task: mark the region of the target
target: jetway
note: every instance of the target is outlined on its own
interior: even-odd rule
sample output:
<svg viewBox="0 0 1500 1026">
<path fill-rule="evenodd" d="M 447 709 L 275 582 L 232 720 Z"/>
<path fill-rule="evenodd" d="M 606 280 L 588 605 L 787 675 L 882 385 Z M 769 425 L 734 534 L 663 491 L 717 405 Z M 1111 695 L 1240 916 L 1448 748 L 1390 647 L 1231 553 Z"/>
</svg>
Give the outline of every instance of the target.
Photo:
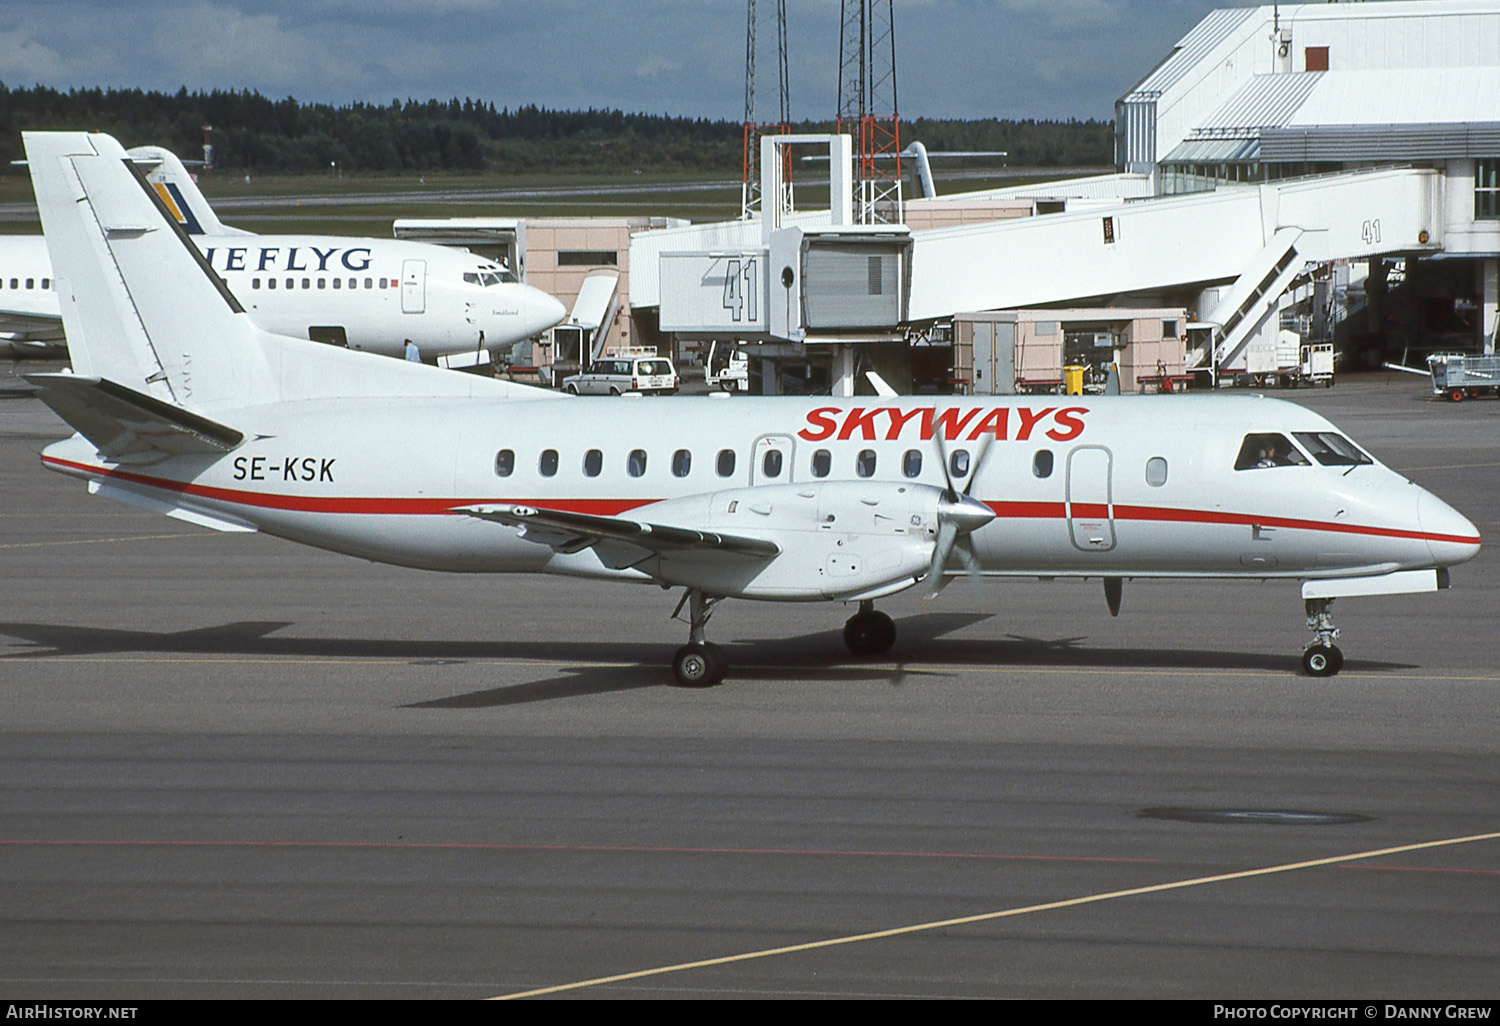
<svg viewBox="0 0 1500 1026">
<path fill-rule="evenodd" d="M 1440 175 L 1433 170 L 1404 168 L 1351 172 L 1256 185 L 1227 187 L 1211 192 L 1127 202 L 1106 211 L 1091 210 L 913 233 L 914 249 L 909 311 L 913 322 L 941 319 L 961 310 L 1006 309 L 1241 279 L 1284 228 L 1300 230 L 1296 247 L 1301 264 L 1441 249 Z"/>
<path fill-rule="evenodd" d="M 1107 305 L 1128 294 L 1149 297 L 1222 286 L 1216 309 L 1197 313 L 1214 330 L 1210 349 L 1199 360 L 1216 368 L 1235 369 L 1261 332 L 1277 333 L 1277 305 L 1289 286 L 1311 265 L 1399 254 L 1437 253 L 1443 249 L 1443 177 L 1437 170 L 1405 167 L 1357 170 L 1176 196 L 1130 199 L 1021 218 L 914 231 L 900 225 L 852 226 L 836 216 L 817 225 L 778 213 L 755 234 L 752 227 L 695 226 L 654 245 L 661 328 L 706 337 L 730 331 L 735 338 L 794 343 L 882 341 L 899 338 L 965 311 L 1025 309 L 1060 304 Z M 718 249 L 692 247 L 696 234 Z"/>
</svg>

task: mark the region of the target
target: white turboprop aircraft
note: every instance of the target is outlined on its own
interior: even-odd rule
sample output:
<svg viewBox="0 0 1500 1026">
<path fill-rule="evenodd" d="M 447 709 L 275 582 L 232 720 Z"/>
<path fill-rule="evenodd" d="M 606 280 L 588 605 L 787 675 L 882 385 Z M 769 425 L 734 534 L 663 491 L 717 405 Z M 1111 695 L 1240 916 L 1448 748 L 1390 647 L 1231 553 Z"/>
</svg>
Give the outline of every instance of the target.
<svg viewBox="0 0 1500 1026">
<path fill-rule="evenodd" d="M 400 358 L 405 355 L 405 341 L 412 340 L 422 358 L 454 368 L 488 362 L 489 352 L 539 334 L 563 320 L 565 307 L 549 294 L 520 283 L 501 266 L 462 249 L 390 239 L 297 235 L 257 235 L 222 225 L 176 155 L 160 147 L 140 147 L 127 151 L 179 225 L 186 231 L 253 320 L 268 331 Z M 10 334 L 17 353 L 59 347 L 63 335 L 44 237 L 0 236 L 0 333 Z"/>
<path fill-rule="evenodd" d="M 874 601 L 921 583 L 934 592 L 951 575 L 1102 578 L 1113 611 L 1125 577 L 1300 579 L 1312 640 L 1302 660 L 1308 674 L 1333 675 L 1342 664 L 1328 607 L 1333 597 L 1433 591 L 1480 548 L 1477 528 L 1441 500 L 1372 459 L 1323 418 L 1291 403 L 1255 397 L 749 399 L 728 404 L 708 398 L 632 404 L 584 399 L 353 354 L 267 333 L 250 322 L 109 137 L 79 133 L 30 133 L 25 142 L 71 340 L 76 339 L 73 375 L 32 375 L 47 403 L 79 433 L 44 450 L 46 467 L 88 480 L 90 491 L 220 530 L 258 531 L 372 560 L 443 571 L 552 573 L 682 588 L 690 613 L 689 643 L 676 652 L 673 672 L 683 685 L 714 684 L 728 670 L 723 652 L 704 637 L 712 605 L 723 598 L 859 603 L 844 638 L 857 654 L 881 654 L 894 643 L 895 627 Z"/>
</svg>

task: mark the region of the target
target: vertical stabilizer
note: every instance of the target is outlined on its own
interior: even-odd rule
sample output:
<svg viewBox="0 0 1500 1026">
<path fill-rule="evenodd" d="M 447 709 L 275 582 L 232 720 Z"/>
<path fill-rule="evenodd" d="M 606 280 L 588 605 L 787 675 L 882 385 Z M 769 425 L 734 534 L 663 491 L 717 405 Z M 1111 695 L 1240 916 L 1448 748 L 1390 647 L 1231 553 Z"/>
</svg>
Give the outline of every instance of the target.
<svg viewBox="0 0 1500 1026">
<path fill-rule="evenodd" d="M 277 394 L 256 329 L 116 140 L 100 133 L 24 133 L 27 155 L 75 372 L 112 381 L 168 402 L 201 410 L 244 403 Z"/>
<path fill-rule="evenodd" d="M 143 146 L 130 149 L 128 153 L 159 197 L 167 210 L 188 235 L 249 235 L 254 234 L 224 225 L 219 219 L 180 159 L 172 151 L 156 146 Z"/>
</svg>

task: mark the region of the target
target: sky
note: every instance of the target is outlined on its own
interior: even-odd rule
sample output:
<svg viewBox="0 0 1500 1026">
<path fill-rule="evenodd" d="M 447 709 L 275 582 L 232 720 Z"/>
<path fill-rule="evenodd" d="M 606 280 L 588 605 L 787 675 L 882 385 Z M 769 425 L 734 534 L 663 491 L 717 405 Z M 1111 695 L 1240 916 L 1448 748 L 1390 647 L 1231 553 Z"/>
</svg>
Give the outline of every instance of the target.
<svg viewBox="0 0 1500 1026">
<path fill-rule="evenodd" d="M 472 98 L 508 108 L 531 104 L 557 109 L 606 109 L 738 121 L 743 117 L 746 0 L 0 0 L 0 81 L 15 89 L 41 84 L 57 88 L 250 89 L 272 98 L 333 103 Z M 1114 101 L 1150 70 L 1207 11 L 1247 0 L 895 0 L 897 87 L 901 117 L 1112 119 Z M 831 119 L 838 106 L 839 0 L 787 0 L 790 103 L 793 120 Z M 774 0 L 760 0 L 757 119 L 775 119 Z"/>
</svg>

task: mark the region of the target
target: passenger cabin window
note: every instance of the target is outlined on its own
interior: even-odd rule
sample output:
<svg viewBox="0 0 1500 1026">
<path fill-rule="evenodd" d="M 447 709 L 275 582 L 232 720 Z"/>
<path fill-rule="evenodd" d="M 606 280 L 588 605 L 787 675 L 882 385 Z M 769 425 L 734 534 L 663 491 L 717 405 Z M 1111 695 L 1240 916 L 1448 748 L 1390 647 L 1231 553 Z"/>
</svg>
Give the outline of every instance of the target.
<svg viewBox="0 0 1500 1026">
<path fill-rule="evenodd" d="M 1285 436 L 1278 433 L 1257 433 L 1246 436 L 1235 463 L 1235 470 L 1260 469 L 1309 465 L 1308 460 L 1288 440 Z"/>
<path fill-rule="evenodd" d="M 923 462 L 921 450 L 912 449 L 907 451 L 903 454 L 902 467 L 904 476 L 908 478 L 916 478 L 920 476 Z"/>
<path fill-rule="evenodd" d="M 780 476 L 783 466 L 783 453 L 777 449 L 769 449 L 763 454 L 762 473 L 765 478 L 776 478 Z"/>
<path fill-rule="evenodd" d="M 826 449 L 818 449 L 812 454 L 811 471 L 814 477 L 824 478 L 829 475 L 831 468 L 831 452 Z"/>
<path fill-rule="evenodd" d="M 1148 485 L 1155 487 L 1161 487 L 1166 483 L 1168 472 L 1168 466 L 1165 458 L 1153 457 L 1147 461 L 1145 474 Z"/>
<path fill-rule="evenodd" d="M 601 474 L 603 458 L 601 449 L 590 449 L 585 453 L 583 463 L 583 471 L 586 477 L 597 477 Z"/>
<path fill-rule="evenodd" d="M 735 470 L 736 462 L 736 455 L 733 449 L 723 449 L 718 453 L 716 461 L 716 472 L 718 476 L 725 478 L 732 476 Z"/>
<path fill-rule="evenodd" d="M 673 475 L 679 478 L 687 477 L 691 469 L 691 454 L 689 450 L 679 449 L 674 452 L 671 467 Z"/>
<path fill-rule="evenodd" d="M 860 450 L 856 460 L 856 474 L 862 478 L 869 478 L 873 476 L 876 469 L 876 452 L 871 449 Z"/>
<path fill-rule="evenodd" d="M 953 451 L 949 459 L 949 466 L 950 476 L 962 478 L 968 475 L 970 463 L 970 453 L 964 449 L 958 449 Z"/>
<path fill-rule="evenodd" d="M 545 449 L 541 454 L 539 460 L 539 473 L 544 477 L 552 477 L 557 473 L 559 462 L 558 452 L 554 449 Z"/>
<path fill-rule="evenodd" d="M 1312 456 L 1320 464 L 1326 466 L 1352 466 L 1372 464 L 1373 460 L 1347 439 L 1335 432 L 1295 432 L 1294 437 Z"/>
<path fill-rule="evenodd" d="M 515 464 L 515 455 L 512 449 L 502 449 L 497 452 L 494 463 L 494 469 L 496 476 L 507 477 L 513 473 Z"/>
<path fill-rule="evenodd" d="M 627 473 L 633 477 L 640 477 L 645 474 L 647 463 L 647 455 L 645 450 L 637 449 L 630 452 L 627 462 Z"/>
<path fill-rule="evenodd" d="M 1054 466 L 1054 454 L 1049 450 L 1044 449 L 1036 451 L 1033 461 L 1033 473 L 1035 477 L 1044 479 L 1051 476 Z"/>
</svg>

